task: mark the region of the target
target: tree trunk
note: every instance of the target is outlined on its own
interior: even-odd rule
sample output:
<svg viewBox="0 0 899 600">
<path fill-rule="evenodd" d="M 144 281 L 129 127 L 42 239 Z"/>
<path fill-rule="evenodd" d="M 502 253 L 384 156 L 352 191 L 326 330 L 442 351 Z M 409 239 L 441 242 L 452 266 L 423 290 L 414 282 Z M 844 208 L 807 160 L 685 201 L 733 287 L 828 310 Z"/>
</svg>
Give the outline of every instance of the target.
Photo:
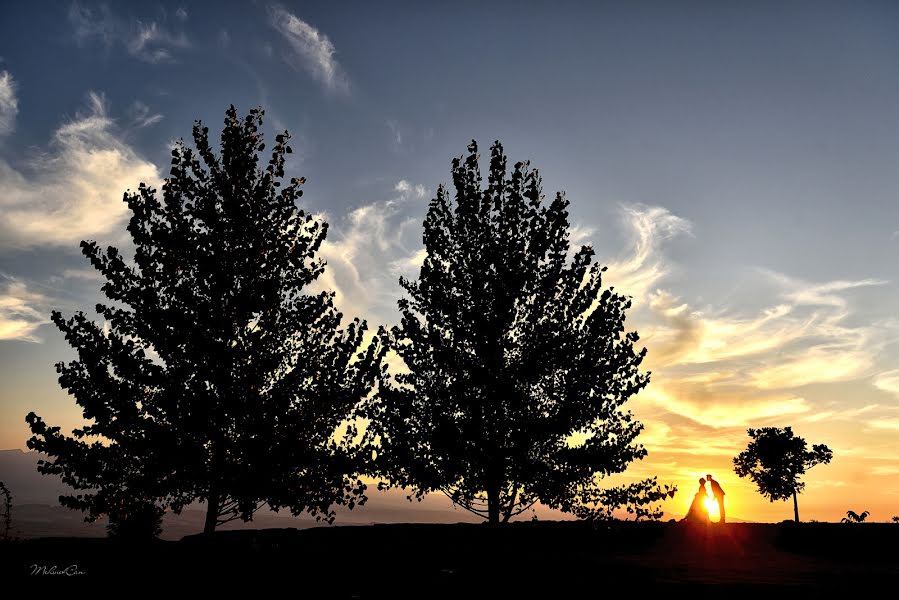
<svg viewBox="0 0 899 600">
<path fill-rule="evenodd" d="M 488 497 L 488 522 L 492 525 L 496 525 L 500 523 L 500 505 L 499 490 L 498 486 L 494 484 L 490 484 L 487 491 Z"/>
<path fill-rule="evenodd" d="M 797 495 L 794 489 L 793 493 L 794 513 L 794 518 L 796 523 L 799 523 L 799 515 L 798 506 Z"/>
<path fill-rule="evenodd" d="M 503 515 L 502 522 L 505 523 L 509 522 L 513 511 L 515 507 L 518 494 L 518 489 L 515 487 L 508 505 L 503 511 Z"/>
<path fill-rule="evenodd" d="M 216 490 L 211 490 L 207 499 L 207 510 L 204 527 L 204 534 L 209 535 L 213 534 L 217 524 L 220 505 L 220 501 L 218 493 Z"/>
</svg>

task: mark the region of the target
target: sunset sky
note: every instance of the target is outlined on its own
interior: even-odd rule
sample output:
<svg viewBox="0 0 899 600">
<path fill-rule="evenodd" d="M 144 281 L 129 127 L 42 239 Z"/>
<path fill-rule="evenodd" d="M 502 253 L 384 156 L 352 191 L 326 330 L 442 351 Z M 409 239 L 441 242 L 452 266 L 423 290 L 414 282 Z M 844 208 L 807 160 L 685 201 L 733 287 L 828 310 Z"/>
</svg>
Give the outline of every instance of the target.
<svg viewBox="0 0 899 600">
<path fill-rule="evenodd" d="M 774 522 L 793 517 L 791 503 L 769 503 L 733 473 L 731 459 L 747 445 L 746 427 L 790 426 L 811 443 L 825 443 L 835 452 L 832 464 L 812 469 L 799 504 L 801 518 L 836 521 L 849 510 L 869 510 L 875 522 L 899 515 L 899 6 L 892 2 L 733 2 L 531 3 L 521 2 L 159 3 L 30 2 L 4 6 L 0 37 L 0 448 L 24 448 L 28 433 L 23 416 L 32 409 L 53 424 L 74 427 L 81 414 L 57 384 L 53 364 L 73 354 L 49 320 L 50 310 L 92 309 L 101 284 L 77 246 L 85 238 L 126 247 L 124 190 L 165 177 L 172 145 L 199 117 L 216 133 L 228 105 L 265 108 L 268 134 L 288 128 L 296 150 L 286 172 L 307 178 L 303 207 L 325 216 L 332 226 L 323 252 L 329 263 L 323 284 L 337 291 L 339 308 L 376 324 L 397 322 L 398 275 L 414 275 L 421 258 L 421 220 L 437 185 L 450 182 L 449 163 L 475 138 L 483 149 L 499 138 L 512 161 L 528 159 L 541 171 L 547 195 L 563 189 L 571 202 L 574 243 L 591 243 L 608 270 L 606 281 L 635 298 L 628 322 L 645 343 L 653 382 L 630 405 L 647 426 L 640 439 L 650 455 L 627 472 L 634 476 L 656 475 L 682 490 L 665 508 L 671 517 L 683 516 L 699 477 L 711 471 L 726 490 L 729 516 Z"/>
</svg>

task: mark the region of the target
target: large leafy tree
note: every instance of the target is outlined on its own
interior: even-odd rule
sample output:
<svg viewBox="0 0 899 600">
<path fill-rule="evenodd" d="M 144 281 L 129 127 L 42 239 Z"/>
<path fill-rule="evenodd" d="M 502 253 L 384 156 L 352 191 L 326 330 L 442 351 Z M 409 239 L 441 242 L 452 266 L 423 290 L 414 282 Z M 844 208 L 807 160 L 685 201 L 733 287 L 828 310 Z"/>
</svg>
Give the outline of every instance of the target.
<svg viewBox="0 0 899 600">
<path fill-rule="evenodd" d="M 195 499 L 207 503 L 206 533 L 231 518 L 249 519 L 261 504 L 333 518 L 332 504 L 364 501 L 364 484 L 353 476 L 357 463 L 348 441 L 356 434 L 352 426 L 337 434 L 375 382 L 384 348 L 381 330 L 370 341 L 364 321 L 354 320 L 344 327 L 331 292 L 305 293 L 326 266 L 316 254 L 327 232 L 327 224 L 296 207 L 304 179 L 292 178 L 282 186 L 286 154 L 292 153 L 287 132 L 277 136 L 267 164 L 260 164 L 262 111 L 257 108 L 241 119 L 232 105 L 227 111 L 218 154 L 200 121 L 192 128 L 195 150 L 180 141 L 172 151 L 171 170 L 160 196 L 147 184 L 124 196 L 132 214 L 128 228 L 134 247 L 134 262 L 127 262 L 115 247 L 101 249 L 95 241 L 82 242 L 82 252 L 106 280 L 101 289 L 110 302 L 95 307 L 106 323 L 93 321 L 80 311 L 68 320 L 55 311 L 51 318 L 77 353 L 77 360 L 56 365 L 61 386 L 73 395 L 90 424 L 66 436 L 33 413 L 26 418 L 34 434 L 27 446 L 50 456 L 38 469 L 56 475 L 82 493 L 60 498 L 63 505 L 122 522 L 148 511 L 148 503 L 177 511 Z"/>
<path fill-rule="evenodd" d="M 832 459 L 833 453 L 826 445 L 816 444 L 809 449 L 806 441 L 793 433 L 791 427 L 780 428 L 766 427 L 758 429 L 748 429 L 748 434 L 751 440 L 746 449 L 733 459 L 736 474 L 741 477 L 747 477 L 757 485 L 759 493 L 768 498 L 771 502 L 789 499 L 792 495 L 795 522 L 799 522 L 798 502 L 797 496 L 805 487 L 805 483 L 800 481 L 800 477 L 809 469 L 819 464 L 828 464 Z"/>
<path fill-rule="evenodd" d="M 476 144 L 472 141 L 467 158 L 456 158 L 451 166 L 455 197 L 441 185 L 424 221 L 425 258 L 417 281 L 400 280 L 409 296 L 398 301 L 403 319 L 392 331 L 392 348 L 405 364 L 404 371 L 383 379 L 377 397 L 368 406 L 371 423 L 367 432 L 375 448 L 374 471 L 386 484 L 412 488 L 418 497 L 433 491 L 443 492 L 457 504 L 496 523 L 520 514 L 538 502 L 586 517 L 608 516 L 613 509 L 626 506 L 639 517 L 662 515 L 649 504 L 666 493 L 649 479 L 623 487 L 601 487 L 600 482 L 647 454 L 635 440 L 642 427 L 622 405 L 648 383 L 650 374 L 639 371 L 646 349 L 635 351 L 638 335 L 623 328 L 630 299 L 602 286 L 603 268 L 592 261 L 593 250 L 587 245 L 570 254 L 568 202 L 561 193 L 545 203 L 538 173 L 519 161 L 508 174 L 506 157 L 498 141 L 491 149 L 488 184 L 483 190 Z"/>
</svg>

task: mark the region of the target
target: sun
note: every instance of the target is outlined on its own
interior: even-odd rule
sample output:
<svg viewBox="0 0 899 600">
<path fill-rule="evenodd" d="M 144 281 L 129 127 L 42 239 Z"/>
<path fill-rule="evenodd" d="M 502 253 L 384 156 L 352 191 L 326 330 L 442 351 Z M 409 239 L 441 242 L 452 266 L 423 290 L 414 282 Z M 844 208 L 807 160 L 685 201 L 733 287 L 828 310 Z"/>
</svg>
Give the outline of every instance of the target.
<svg viewBox="0 0 899 600">
<path fill-rule="evenodd" d="M 707 497 L 704 502 L 710 516 L 710 518 L 714 520 L 718 518 L 719 514 L 719 508 L 717 502 L 714 498 Z"/>
</svg>

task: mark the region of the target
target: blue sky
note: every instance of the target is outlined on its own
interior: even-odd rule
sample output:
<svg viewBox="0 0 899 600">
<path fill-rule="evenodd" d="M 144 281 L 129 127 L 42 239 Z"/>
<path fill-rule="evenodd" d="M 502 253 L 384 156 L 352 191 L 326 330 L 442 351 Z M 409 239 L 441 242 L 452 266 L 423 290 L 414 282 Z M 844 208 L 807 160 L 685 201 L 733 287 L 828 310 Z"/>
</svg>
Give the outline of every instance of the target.
<svg viewBox="0 0 899 600">
<path fill-rule="evenodd" d="M 52 364 L 71 354 L 48 320 L 50 310 L 90 309 L 100 286 L 77 250 L 80 238 L 123 245 L 124 189 L 165 177 L 170 146 L 200 117 L 215 132 L 228 105 L 265 107 L 268 134 L 288 128 L 296 143 L 289 174 L 308 178 L 303 206 L 327 218 L 333 227 L 324 250 L 330 269 L 321 284 L 336 289 L 342 309 L 380 323 L 394 321 L 399 274 L 415 275 L 424 209 L 438 184 L 449 181 L 449 162 L 476 138 L 484 149 L 499 138 L 513 160 L 529 159 L 543 174 L 546 193 L 564 189 L 572 202 L 573 239 L 594 244 L 612 283 L 635 296 L 631 322 L 648 346 L 653 382 L 634 407 L 648 424 L 644 441 L 652 454 L 638 469 L 681 481 L 713 465 L 723 472 L 745 441 L 746 426 L 786 425 L 833 446 L 839 458 L 817 476 L 822 505 L 863 485 L 882 491 L 887 505 L 899 491 L 899 323 L 896 319 L 899 235 L 899 5 L 887 2 L 476 3 L 56 2 L 38 1 L 6 5 L 0 25 L 0 447 L 22 447 L 27 436 L 23 415 L 34 408 L 50 422 L 74 423 L 79 413 L 56 385 Z"/>
</svg>

